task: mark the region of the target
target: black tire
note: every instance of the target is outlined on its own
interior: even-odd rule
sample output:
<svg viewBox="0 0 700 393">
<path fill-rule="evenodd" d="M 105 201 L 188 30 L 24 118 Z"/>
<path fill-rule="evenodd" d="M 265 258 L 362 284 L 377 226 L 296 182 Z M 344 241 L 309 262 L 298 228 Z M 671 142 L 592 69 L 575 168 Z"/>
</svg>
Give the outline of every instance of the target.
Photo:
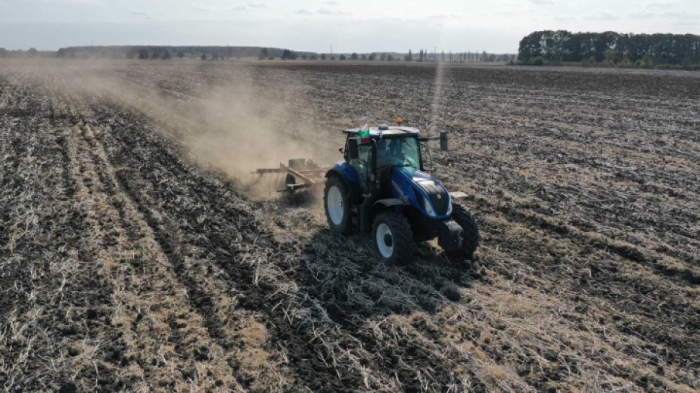
<svg viewBox="0 0 700 393">
<path fill-rule="evenodd" d="M 296 184 L 296 180 L 294 176 L 290 173 L 288 173 L 285 178 L 285 188 L 288 188 L 288 185 L 292 185 Z"/>
<path fill-rule="evenodd" d="M 462 243 L 462 252 L 464 257 L 469 260 L 473 260 L 474 253 L 478 247 L 480 238 L 477 218 L 472 213 L 459 204 L 452 204 L 452 213 L 451 217 L 457 224 L 461 226 L 463 230 Z"/>
<path fill-rule="evenodd" d="M 336 176 L 330 176 L 326 182 L 324 190 L 324 208 L 327 220 L 330 228 L 333 232 L 343 234 L 345 235 L 350 233 L 351 229 L 350 203 L 349 196 L 344 183 L 341 179 Z M 328 201 L 329 193 L 334 187 L 337 188 L 340 193 L 342 210 L 343 212 L 342 218 L 337 223 L 333 220 L 329 211 L 329 205 Z"/>
<path fill-rule="evenodd" d="M 413 257 L 415 246 L 412 230 L 408 221 L 404 215 L 398 212 L 392 211 L 385 211 L 377 216 L 374 220 L 372 234 L 372 239 L 375 251 L 379 254 L 379 257 L 383 262 L 400 265 L 410 262 Z M 387 247 L 391 242 L 391 255 L 385 255 L 380 248 L 381 246 L 377 237 L 378 230 L 383 225 L 389 226 L 390 234 L 390 239 L 385 236 L 384 241 L 385 251 L 387 251 Z"/>
</svg>

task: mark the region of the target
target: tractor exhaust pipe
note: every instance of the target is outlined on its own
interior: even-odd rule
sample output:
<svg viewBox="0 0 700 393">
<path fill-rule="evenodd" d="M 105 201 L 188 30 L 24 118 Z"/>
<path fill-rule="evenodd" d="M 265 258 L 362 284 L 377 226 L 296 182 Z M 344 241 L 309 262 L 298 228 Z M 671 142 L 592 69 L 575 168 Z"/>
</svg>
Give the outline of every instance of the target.
<svg viewBox="0 0 700 393">
<path fill-rule="evenodd" d="M 440 145 L 441 151 L 446 152 L 448 151 L 448 132 L 446 131 L 440 131 Z"/>
</svg>

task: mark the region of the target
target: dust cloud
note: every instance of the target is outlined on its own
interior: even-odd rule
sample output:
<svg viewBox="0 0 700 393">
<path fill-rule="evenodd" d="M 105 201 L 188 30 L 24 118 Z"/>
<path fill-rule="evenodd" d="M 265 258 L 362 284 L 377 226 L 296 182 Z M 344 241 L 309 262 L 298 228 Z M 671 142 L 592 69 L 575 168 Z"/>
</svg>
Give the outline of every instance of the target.
<svg viewBox="0 0 700 393">
<path fill-rule="evenodd" d="M 198 105 L 197 116 L 203 120 L 203 126 L 196 132 L 186 134 L 183 142 L 198 161 L 217 167 L 233 177 L 245 181 L 260 192 L 267 193 L 273 188 L 278 189 L 283 186 L 284 177 L 280 175 L 266 175 L 261 178 L 256 174 L 250 174 L 259 168 L 278 168 L 280 162 L 284 163 L 293 158 L 314 158 L 314 150 L 310 141 L 303 139 L 298 131 L 309 125 L 297 124 L 290 125 L 286 122 L 292 115 L 285 102 L 278 102 L 258 96 L 245 82 L 234 85 L 230 85 L 204 98 Z"/>
<path fill-rule="evenodd" d="M 23 64 L 25 76 L 61 86 L 58 90 L 72 97 L 71 102 L 83 102 L 91 98 L 104 99 L 138 112 L 153 120 L 157 130 L 185 147 L 192 159 L 201 164 L 221 171 L 244 185 L 254 199 L 274 197 L 278 189 L 284 188 L 284 175 L 278 174 L 259 175 L 250 173 L 259 168 L 279 168 L 279 164 L 294 158 L 309 158 L 319 161 L 313 141 L 304 137 L 313 126 L 303 121 L 299 113 L 300 98 L 293 80 L 286 80 L 282 83 L 257 79 L 251 67 L 243 65 L 205 65 L 195 62 L 185 62 L 176 66 L 154 67 L 149 64 L 121 61 L 93 61 L 77 63 L 62 62 Z M 192 73 L 203 75 L 196 79 L 191 77 Z"/>
</svg>

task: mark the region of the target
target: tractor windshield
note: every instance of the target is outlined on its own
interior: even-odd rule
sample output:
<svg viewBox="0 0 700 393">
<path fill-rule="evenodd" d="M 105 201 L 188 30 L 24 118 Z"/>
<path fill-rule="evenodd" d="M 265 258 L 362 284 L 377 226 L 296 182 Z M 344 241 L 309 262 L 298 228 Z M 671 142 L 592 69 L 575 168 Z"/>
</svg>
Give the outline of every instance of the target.
<svg viewBox="0 0 700 393">
<path fill-rule="evenodd" d="M 417 138 L 408 137 L 406 138 L 400 138 L 382 139 L 377 142 L 377 167 L 380 168 L 389 166 L 396 167 L 412 167 L 419 170 L 421 166 L 419 142 Z"/>
</svg>

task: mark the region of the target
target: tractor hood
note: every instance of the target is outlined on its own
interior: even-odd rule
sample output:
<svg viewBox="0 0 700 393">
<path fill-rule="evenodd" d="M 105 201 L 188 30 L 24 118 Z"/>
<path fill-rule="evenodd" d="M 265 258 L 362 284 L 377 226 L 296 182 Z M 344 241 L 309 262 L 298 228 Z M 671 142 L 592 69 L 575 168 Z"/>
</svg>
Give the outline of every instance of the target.
<svg viewBox="0 0 700 393">
<path fill-rule="evenodd" d="M 438 180 L 426 173 L 409 167 L 395 167 L 392 172 L 392 190 L 394 197 L 400 199 L 405 203 L 413 206 L 427 216 L 433 219 L 439 219 L 448 218 L 451 214 L 451 199 L 447 190 Z"/>
</svg>

